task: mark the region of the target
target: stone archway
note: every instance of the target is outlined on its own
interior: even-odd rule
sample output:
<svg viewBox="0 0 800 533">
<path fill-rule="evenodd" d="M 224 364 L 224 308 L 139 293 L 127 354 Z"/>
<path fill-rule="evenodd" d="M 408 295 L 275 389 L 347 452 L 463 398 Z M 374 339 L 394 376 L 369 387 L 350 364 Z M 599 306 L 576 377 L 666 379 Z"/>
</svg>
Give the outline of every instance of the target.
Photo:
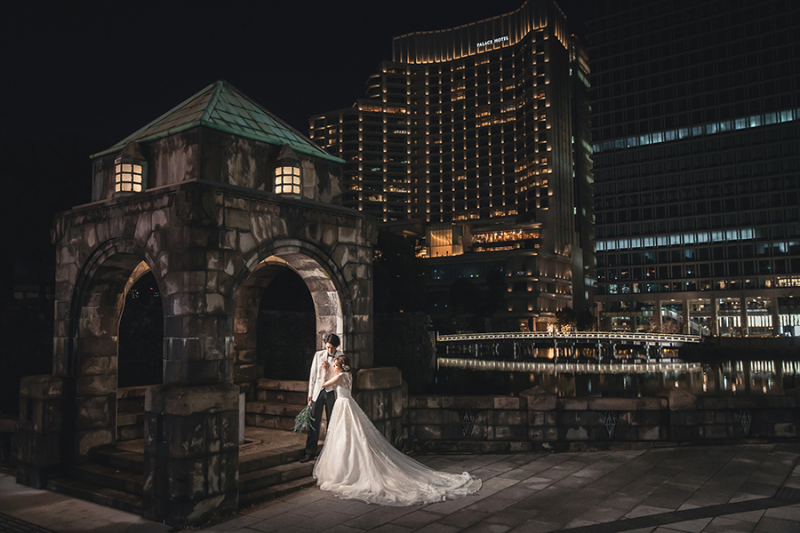
<svg viewBox="0 0 800 533">
<path fill-rule="evenodd" d="M 252 269 L 248 269 L 237 292 L 234 322 L 234 349 L 235 381 L 239 383 L 251 382 L 255 375 L 257 340 L 257 324 L 259 305 L 263 292 L 279 272 L 287 268 L 300 276 L 308 289 L 313 301 L 316 320 L 316 340 L 313 346 L 320 347 L 324 336 L 329 333 L 337 333 L 343 340 L 343 350 L 347 345 L 345 310 L 341 301 L 349 301 L 349 293 L 339 270 L 331 260 L 326 261 L 318 248 L 309 243 L 287 242 L 276 241 L 254 257 L 264 256 Z"/>
<path fill-rule="evenodd" d="M 136 281 L 151 270 L 146 255 L 133 242 L 123 239 L 112 239 L 96 248 L 78 275 L 73 297 L 71 315 L 78 319 L 70 321 L 71 330 L 67 338 L 69 346 L 64 352 L 66 359 L 55 359 L 54 364 L 64 363 L 63 374 L 66 378 L 65 389 L 65 425 L 64 444 L 68 462 L 85 462 L 94 448 L 115 443 L 117 434 L 118 346 L 120 320 L 124 308 L 126 295 Z"/>
</svg>

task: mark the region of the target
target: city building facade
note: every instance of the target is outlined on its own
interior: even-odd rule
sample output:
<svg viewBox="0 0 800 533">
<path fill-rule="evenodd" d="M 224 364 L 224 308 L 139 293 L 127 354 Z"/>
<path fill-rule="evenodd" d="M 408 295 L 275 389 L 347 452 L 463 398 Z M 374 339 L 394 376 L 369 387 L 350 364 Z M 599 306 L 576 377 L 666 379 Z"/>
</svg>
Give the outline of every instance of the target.
<svg viewBox="0 0 800 533">
<path fill-rule="evenodd" d="M 797 61 L 800 49 L 795 33 L 800 24 L 800 3 L 788 1 L 664 0 L 648 2 L 604 1 L 587 23 L 591 63 L 591 94 L 598 274 L 597 297 L 604 329 L 656 330 L 727 336 L 800 334 L 800 144 L 800 66 Z"/>
<path fill-rule="evenodd" d="M 418 220 L 421 254 L 431 262 L 429 284 L 434 310 L 446 307 L 449 286 L 460 277 L 481 283 L 493 272 L 503 273 L 506 294 L 503 316 L 518 320 L 522 329 L 543 329 L 553 322 L 555 313 L 569 307 L 582 310 L 590 303 L 594 280 L 591 155 L 588 110 L 588 61 L 579 43 L 567 34 L 566 17 L 552 0 L 529 0 L 513 12 L 450 29 L 402 35 L 393 39 L 393 59 L 382 63 L 379 71 L 369 79 L 367 94 L 351 107 L 310 118 L 310 138 L 330 153 L 343 159 L 343 203 L 388 223 Z"/>
</svg>

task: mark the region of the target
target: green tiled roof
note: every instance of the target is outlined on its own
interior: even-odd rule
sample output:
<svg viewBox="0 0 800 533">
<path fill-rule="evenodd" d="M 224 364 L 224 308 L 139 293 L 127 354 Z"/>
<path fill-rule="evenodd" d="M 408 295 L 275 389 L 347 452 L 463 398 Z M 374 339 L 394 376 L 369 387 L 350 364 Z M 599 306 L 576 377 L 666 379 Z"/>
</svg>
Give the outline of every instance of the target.
<svg viewBox="0 0 800 533">
<path fill-rule="evenodd" d="M 93 155 L 94 159 L 120 150 L 131 141 L 145 142 L 165 137 L 200 125 L 236 135 L 279 146 L 287 144 L 295 151 L 341 163 L 342 160 L 328 154 L 303 135 L 244 95 L 227 82 L 220 80 L 210 85 L 163 115 L 108 149 Z"/>
</svg>

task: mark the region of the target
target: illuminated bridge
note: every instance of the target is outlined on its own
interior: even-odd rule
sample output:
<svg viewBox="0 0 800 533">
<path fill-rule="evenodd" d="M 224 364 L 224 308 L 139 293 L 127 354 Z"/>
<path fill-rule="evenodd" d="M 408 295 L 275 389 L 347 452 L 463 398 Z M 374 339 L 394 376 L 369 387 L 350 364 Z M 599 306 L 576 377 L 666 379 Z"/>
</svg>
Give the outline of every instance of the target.
<svg viewBox="0 0 800 533">
<path fill-rule="evenodd" d="M 675 334 L 608 332 L 573 332 L 569 333 L 533 332 L 437 335 L 437 363 L 441 366 L 465 366 L 465 361 L 495 362 L 508 364 L 519 363 L 526 367 L 530 364 L 552 365 L 552 362 L 544 363 L 541 358 L 559 360 L 564 364 L 572 364 L 563 361 L 583 356 L 604 360 L 617 360 L 620 355 L 640 357 L 646 360 L 662 359 L 667 351 L 674 354 L 680 346 L 689 343 L 701 343 L 702 336 Z"/>
</svg>

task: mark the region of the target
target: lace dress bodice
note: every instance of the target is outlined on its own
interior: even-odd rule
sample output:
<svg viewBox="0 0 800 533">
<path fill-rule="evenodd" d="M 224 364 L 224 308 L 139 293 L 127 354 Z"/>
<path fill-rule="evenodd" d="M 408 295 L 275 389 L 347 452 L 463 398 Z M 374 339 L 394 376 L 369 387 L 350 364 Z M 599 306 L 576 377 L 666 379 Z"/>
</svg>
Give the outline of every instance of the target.
<svg viewBox="0 0 800 533">
<path fill-rule="evenodd" d="M 345 398 L 352 399 L 352 374 L 348 372 L 345 372 L 337 383 L 335 388 L 336 398 Z"/>
</svg>

